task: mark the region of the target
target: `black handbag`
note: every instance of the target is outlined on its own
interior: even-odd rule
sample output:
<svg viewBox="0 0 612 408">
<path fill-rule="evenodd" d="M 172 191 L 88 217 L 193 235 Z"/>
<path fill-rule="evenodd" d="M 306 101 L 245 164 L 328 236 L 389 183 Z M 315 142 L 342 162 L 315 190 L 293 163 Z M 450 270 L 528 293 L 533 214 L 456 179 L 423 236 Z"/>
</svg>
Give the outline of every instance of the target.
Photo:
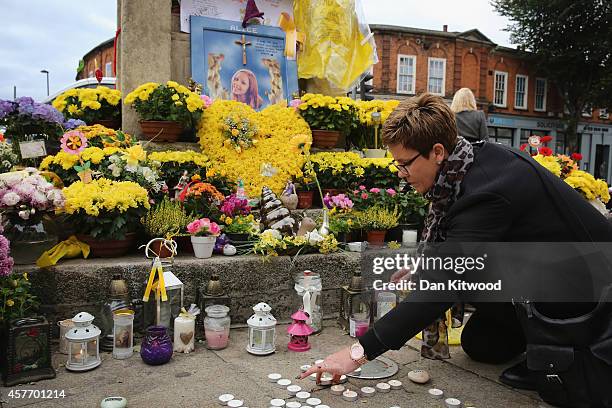
<svg viewBox="0 0 612 408">
<path fill-rule="evenodd" d="M 545 316 L 538 311 L 537 306 L 529 302 L 515 303 L 517 313 L 527 340 L 527 366 L 534 375 L 538 393 L 543 400 L 556 406 L 563 407 L 591 408 L 612 407 L 612 284 L 603 291 L 600 300 L 592 311 L 582 316 L 565 319 L 555 319 Z"/>
</svg>

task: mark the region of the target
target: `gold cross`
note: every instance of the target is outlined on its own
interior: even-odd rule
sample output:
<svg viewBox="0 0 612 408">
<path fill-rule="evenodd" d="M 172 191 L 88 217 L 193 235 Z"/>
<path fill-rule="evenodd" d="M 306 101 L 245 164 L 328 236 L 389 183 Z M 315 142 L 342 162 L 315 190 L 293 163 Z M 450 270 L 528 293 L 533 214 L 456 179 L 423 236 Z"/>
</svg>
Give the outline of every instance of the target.
<svg viewBox="0 0 612 408">
<path fill-rule="evenodd" d="M 242 46 L 243 54 L 243 65 L 247 65 L 246 46 L 251 46 L 251 42 L 247 42 L 246 39 L 245 35 L 243 34 L 241 37 L 241 41 L 235 41 L 235 43 Z"/>
</svg>

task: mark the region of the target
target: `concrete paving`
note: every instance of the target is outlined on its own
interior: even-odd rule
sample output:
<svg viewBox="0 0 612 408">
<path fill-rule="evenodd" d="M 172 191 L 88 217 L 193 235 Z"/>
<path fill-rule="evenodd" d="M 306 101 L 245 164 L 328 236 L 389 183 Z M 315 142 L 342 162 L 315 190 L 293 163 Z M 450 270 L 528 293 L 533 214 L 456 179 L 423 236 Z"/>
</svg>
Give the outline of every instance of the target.
<svg viewBox="0 0 612 408">
<path fill-rule="evenodd" d="M 322 333 L 311 338 L 312 349 L 304 353 L 289 352 L 286 347 L 286 325 L 277 326 L 276 354 L 262 357 L 253 356 L 245 352 L 247 329 L 232 329 L 230 345 L 227 349 L 215 352 L 206 349 L 202 343 L 197 344 L 195 352 L 188 354 L 175 354 L 170 362 L 162 366 L 146 366 L 137 354 L 126 360 L 116 360 L 104 352 L 102 365 L 93 371 L 82 373 L 67 372 L 63 366 L 67 356 L 54 354 L 54 366 L 57 370 L 57 378 L 32 384 L 0 389 L 5 407 L 73 407 L 77 408 L 98 407 L 104 397 L 119 395 L 126 397 L 130 408 L 159 407 L 203 408 L 218 407 L 217 399 L 220 394 L 229 393 L 243 400 L 246 407 L 268 407 L 271 398 L 289 399 L 288 392 L 267 381 L 267 374 L 277 372 L 307 390 L 313 389 L 312 396 L 321 399 L 323 404 L 337 408 L 362 407 L 443 408 L 443 400 L 434 400 L 427 394 L 430 388 L 441 388 L 447 397 L 457 398 L 469 406 L 479 407 L 530 408 L 548 407 L 533 393 L 511 389 L 497 381 L 497 375 L 507 366 L 488 366 L 470 361 L 459 347 L 453 347 L 451 360 L 435 361 L 421 358 L 418 350 L 419 342 L 413 339 L 399 351 L 391 351 L 385 354 L 398 363 L 400 370 L 393 378 L 403 381 L 404 389 L 360 399 L 356 402 L 349 402 L 331 394 L 328 388 L 316 387 L 312 380 L 296 380 L 300 366 L 324 357 L 342 347 L 354 341 L 328 320 Z M 65 390 L 65 398 L 56 400 L 12 399 L 7 396 L 11 389 Z M 427 385 L 412 384 L 406 374 L 412 369 L 426 369 L 433 378 Z M 366 385 L 375 386 L 377 381 L 351 379 L 345 385 L 354 390 Z"/>
</svg>

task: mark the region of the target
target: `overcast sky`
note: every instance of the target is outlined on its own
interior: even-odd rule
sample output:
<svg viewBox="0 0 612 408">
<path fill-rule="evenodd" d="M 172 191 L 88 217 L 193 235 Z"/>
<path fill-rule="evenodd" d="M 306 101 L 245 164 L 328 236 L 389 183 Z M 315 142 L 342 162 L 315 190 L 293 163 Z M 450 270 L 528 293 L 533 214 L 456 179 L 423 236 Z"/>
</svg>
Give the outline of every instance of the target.
<svg viewBox="0 0 612 408">
<path fill-rule="evenodd" d="M 13 85 L 17 86 L 17 96 L 32 96 L 38 101 L 46 96 L 46 76 L 39 72 L 44 69 L 49 70 L 50 94 L 55 93 L 75 81 L 77 64 L 84 54 L 100 43 L 114 36 L 116 28 L 116 0 L 0 0 L 0 13 L 2 25 L 2 34 L 0 44 L 0 99 L 13 99 Z M 430 0 L 426 2 L 419 0 L 362 0 L 367 18 L 369 23 L 387 24 L 441 30 L 444 24 L 449 25 L 449 31 L 462 31 L 477 28 L 493 41 L 501 45 L 509 46 L 508 34 L 501 30 L 507 25 L 507 21 L 495 13 L 487 0 Z"/>
</svg>

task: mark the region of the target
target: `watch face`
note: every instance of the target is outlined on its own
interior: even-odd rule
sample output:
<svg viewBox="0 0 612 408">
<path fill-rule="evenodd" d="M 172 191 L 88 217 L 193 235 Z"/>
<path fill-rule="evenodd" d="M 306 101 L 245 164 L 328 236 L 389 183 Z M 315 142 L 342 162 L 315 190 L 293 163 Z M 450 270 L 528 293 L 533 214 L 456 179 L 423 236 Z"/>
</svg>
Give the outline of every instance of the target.
<svg viewBox="0 0 612 408">
<path fill-rule="evenodd" d="M 363 358 L 364 351 L 362 346 L 358 343 L 355 343 L 351 348 L 351 358 L 355 360 L 360 359 L 362 356 Z"/>
</svg>

